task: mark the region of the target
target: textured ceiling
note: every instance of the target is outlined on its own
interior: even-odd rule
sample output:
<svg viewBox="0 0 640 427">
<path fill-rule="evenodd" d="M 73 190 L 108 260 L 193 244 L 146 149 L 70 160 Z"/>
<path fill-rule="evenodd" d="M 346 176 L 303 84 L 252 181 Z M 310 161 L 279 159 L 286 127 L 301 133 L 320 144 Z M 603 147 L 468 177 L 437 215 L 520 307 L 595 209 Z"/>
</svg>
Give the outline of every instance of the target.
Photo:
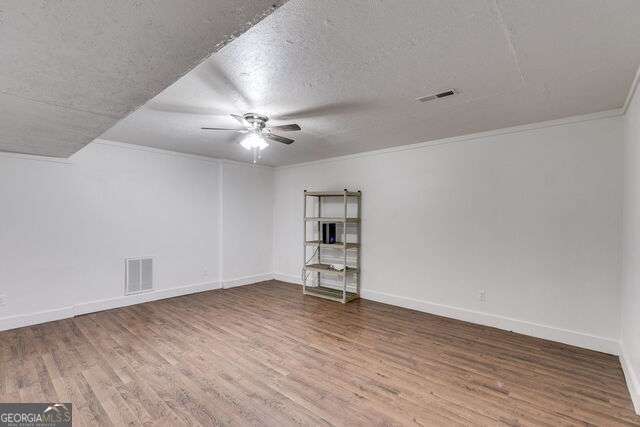
<svg viewBox="0 0 640 427">
<path fill-rule="evenodd" d="M 225 114 L 252 111 L 278 118 L 275 123 L 299 122 L 304 131 L 292 134 L 297 140 L 291 147 L 276 143 L 264 151 L 262 164 L 283 165 L 611 109 L 622 106 L 640 60 L 640 0 L 439 0 L 372 1 L 368 0 L 291 0 L 102 136 L 107 139 L 248 162 L 250 154 L 236 144 L 237 138 L 233 133 L 200 131 L 201 126 L 236 127 L 237 123 Z M 450 88 L 459 89 L 460 95 L 430 103 L 416 103 L 415 98 Z"/>
<path fill-rule="evenodd" d="M 71 155 L 139 106 L 157 94 L 207 56 L 260 20 L 285 0 L 160 0 L 156 1 L 124 0 L 94 1 L 54 0 L 0 0 L 0 53 L 2 60 L 0 71 L 0 151 L 7 151 L 63 157 Z"/>
</svg>

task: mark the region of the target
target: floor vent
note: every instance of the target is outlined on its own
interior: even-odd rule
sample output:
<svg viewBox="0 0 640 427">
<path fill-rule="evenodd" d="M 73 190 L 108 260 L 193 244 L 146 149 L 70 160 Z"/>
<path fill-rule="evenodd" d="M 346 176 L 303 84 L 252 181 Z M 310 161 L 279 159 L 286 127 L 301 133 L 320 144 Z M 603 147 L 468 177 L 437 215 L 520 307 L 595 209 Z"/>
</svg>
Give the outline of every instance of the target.
<svg viewBox="0 0 640 427">
<path fill-rule="evenodd" d="M 153 258 L 131 258 L 125 260 L 125 295 L 135 294 L 152 290 L 153 288 Z"/>
</svg>

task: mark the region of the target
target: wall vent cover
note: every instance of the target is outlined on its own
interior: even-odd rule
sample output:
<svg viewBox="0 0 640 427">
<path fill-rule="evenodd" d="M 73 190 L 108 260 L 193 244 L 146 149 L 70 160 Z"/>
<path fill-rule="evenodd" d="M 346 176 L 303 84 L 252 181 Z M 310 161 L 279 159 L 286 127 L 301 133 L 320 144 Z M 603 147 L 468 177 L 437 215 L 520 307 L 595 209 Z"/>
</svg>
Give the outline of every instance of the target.
<svg viewBox="0 0 640 427">
<path fill-rule="evenodd" d="M 130 258 L 125 260 L 125 295 L 129 295 L 149 291 L 153 289 L 153 280 L 154 276 L 153 271 L 153 258 L 147 257 L 140 258 Z"/>
<path fill-rule="evenodd" d="M 430 95 L 417 98 L 417 101 L 424 102 L 432 101 L 438 99 L 448 97 L 458 93 L 459 92 L 454 89 L 449 89 L 449 90 L 435 94 Z"/>
</svg>

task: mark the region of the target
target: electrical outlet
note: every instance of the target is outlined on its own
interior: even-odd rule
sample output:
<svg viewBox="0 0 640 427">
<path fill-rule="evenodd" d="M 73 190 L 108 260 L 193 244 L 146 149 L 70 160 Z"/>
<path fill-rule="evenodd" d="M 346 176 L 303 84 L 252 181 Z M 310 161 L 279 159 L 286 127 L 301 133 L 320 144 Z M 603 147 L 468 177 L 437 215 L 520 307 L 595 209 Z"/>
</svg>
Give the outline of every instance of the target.
<svg viewBox="0 0 640 427">
<path fill-rule="evenodd" d="M 479 294 L 479 301 L 482 302 L 486 302 L 487 295 L 485 290 L 481 290 Z"/>
<path fill-rule="evenodd" d="M 0 295 L 0 308 L 5 306 L 6 304 L 6 295 Z"/>
<path fill-rule="evenodd" d="M 202 277 L 204 278 L 208 278 L 209 274 L 208 269 L 204 268 L 206 269 L 203 269 Z"/>
</svg>

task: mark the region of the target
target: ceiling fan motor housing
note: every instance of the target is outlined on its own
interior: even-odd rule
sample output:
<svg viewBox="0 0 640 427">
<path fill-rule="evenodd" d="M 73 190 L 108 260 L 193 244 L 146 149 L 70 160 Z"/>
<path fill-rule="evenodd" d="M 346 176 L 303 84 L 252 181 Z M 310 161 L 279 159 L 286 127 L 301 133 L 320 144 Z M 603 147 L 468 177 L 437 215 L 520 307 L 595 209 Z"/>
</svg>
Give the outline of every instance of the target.
<svg viewBox="0 0 640 427">
<path fill-rule="evenodd" d="M 248 124 L 249 123 L 254 130 L 259 131 L 265 128 L 268 117 L 259 114 L 253 113 L 247 113 L 242 116 Z"/>
<path fill-rule="evenodd" d="M 294 139 L 284 137 L 273 133 L 273 130 L 289 132 L 290 131 L 300 131 L 301 127 L 296 123 L 274 126 L 267 128 L 266 124 L 270 119 L 266 116 L 254 113 L 247 113 L 242 116 L 230 114 L 235 120 L 241 123 L 244 129 L 209 127 L 203 127 L 200 129 L 207 130 L 234 132 L 249 135 L 242 140 L 241 145 L 245 148 L 253 151 L 255 163 L 259 157 L 259 151 L 267 147 L 269 144 L 266 140 L 274 141 L 288 145 L 293 143 Z"/>
</svg>

